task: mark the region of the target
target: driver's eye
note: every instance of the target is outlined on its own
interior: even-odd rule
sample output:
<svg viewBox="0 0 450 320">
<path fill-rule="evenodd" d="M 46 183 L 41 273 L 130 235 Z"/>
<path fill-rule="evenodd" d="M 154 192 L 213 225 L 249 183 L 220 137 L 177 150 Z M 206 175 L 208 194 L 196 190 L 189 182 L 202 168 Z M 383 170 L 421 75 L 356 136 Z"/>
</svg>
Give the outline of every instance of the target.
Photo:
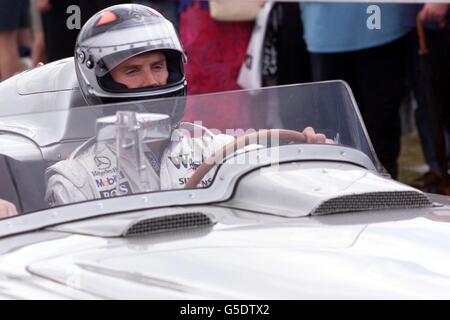
<svg viewBox="0 0 450 320">
<path fill-rule="evenodd" d="M 138 70 L 136 69 L 130 69 L 124 72 L 126 73 L 124 74 L 128 75 L 132 75 L 138 72 Z"/>
<path fill-rule="evenodd" d="M 161 64 L 157 64 L 159 65 L 155 65 L 151 68 L 156 71 L 161 71 L 163 69 L 163 65 Z"/>
</svg>

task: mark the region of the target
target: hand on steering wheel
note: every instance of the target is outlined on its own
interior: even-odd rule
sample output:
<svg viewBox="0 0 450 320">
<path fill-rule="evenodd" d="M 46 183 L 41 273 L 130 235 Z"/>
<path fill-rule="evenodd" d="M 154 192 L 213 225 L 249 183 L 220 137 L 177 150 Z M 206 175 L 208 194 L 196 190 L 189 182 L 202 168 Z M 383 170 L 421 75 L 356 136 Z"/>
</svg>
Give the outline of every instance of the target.
<svg viewBox="0 0 450 320">
<path fill-rule="evenodd" d="M 279 129 L 263 130 L 242 136 L 238 138 L 234 141 L 224 146 L 213 154 L 200 165 L 190 178 L 188 182 L 185 186 L 185 189 L 196 188 L 197 186 L 205 176 L 216 164 L 221 163 L 225 157 L 252 143 L 262 144 L 261 143 L 267 144 L 271 139 L 272 135 L 277 134 L 280 140 L 287 140 L 299 143 L 323 143 L 334 144 L 334 141 L 326 138 L 325 134 L 316 133 L 312 127 L 307 127 L 301 132 L 291 130 Z"/>
<path fill-rule="evenodd" d="M 5 200 L 0 199 L 0 219 L 17 215 L 17 211 L 15 205 Z"/>
</svg>

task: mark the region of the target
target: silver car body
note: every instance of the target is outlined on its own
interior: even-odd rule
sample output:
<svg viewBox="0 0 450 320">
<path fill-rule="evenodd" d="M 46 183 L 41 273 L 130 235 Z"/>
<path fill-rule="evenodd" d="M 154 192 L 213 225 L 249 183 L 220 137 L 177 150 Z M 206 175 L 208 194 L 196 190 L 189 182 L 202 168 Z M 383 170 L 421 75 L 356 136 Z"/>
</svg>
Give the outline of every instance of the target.
<svg viewBox="0 0 450 320">
<path fill-rule="evenodd" d="M 386 177 L 381 170 L 348 87 L 343 82 L 327 82 L 260 91 L 230 93 L 194 98 L 199 103 L 204 99 L 219 102 L 236 95 L 251 99 L 259 94 L 268 102 L 275 92 L 280 100 L 317 107 L 325 95 L 330 94 L 330 123 L 340 123 L 339 113 L 355 112 L 342 117 L 356 122 L 354 129 L 339 127 L 335 145 L 289 144 L 237 153 L 221 165 L 211 186 L 207 188 L 148 193 L 77 203 L 61 207 L 47 208 L 24 185 L 17 188 L 23 192 L 18 202 L 25 214 L 0 221 L 0 298 L 9 299 L 333 299 L 448 299 L 450 295 L 450 210 L 448 198 L 423 193 Z M 19 105 L 8 113 L 4 107 L 0 119 L 0 153 L 25 166 L 32 164 L 45 167 L 66 156 L 78 145 L 95 135 L 95 121 L 103 107 L 77 108 L 78 91 L 69 76 L 64 76 L 68 84 L 45 92 L 28 88 L 25 93 L 19 90 L 21 77 L 34 76 L 38 79 L 39 70 L 46 71 L 47 66 L 18 76 L 0 86 L 0 91 L 12 94 L 9 104 L 16 101 Z M 46 85 L 60 83 L 57 72 L 49 72 Z M 12 181 L 21 183 L 20 170 L 12 169 Z M 63 71 L 71 60 L 52 65 Z M 345 106 L 333 115 L 331 108 L 340 103 Z M 310 100 L 298 102 L 297 91 Z M 74 115 L 83 117 L 71 127 Z M 244 161 L 247 156 L 254 156 L 255 162 Z M 44 189 L 42 178 L 34 177 Z M 48 116 L 54 117 L 50 126 Z M 320 120 L 327 115 L 319 113 Z"/>
</svg>

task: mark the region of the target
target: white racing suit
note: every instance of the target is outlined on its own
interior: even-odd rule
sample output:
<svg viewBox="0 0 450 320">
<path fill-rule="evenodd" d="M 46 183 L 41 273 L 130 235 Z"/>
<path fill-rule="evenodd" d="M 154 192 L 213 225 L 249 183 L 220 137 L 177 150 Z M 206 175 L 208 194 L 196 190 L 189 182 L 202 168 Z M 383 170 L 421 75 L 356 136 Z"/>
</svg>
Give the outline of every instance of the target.
<svg viewBox="0 0 450 320">
<path fill-rule="evenodd" d="M 141 178 L 137 172 L 135 163 L 130 159 L 121 156 L 120 173 L 117 163 L 117 158 L 115 150 L 115 144 L 98 142 L 93 139 L 85 143 L 72 153 L 69 159 L 61 161 L 50 167 L 46 171 L 47 184 L 46 199 L 51 207 L 53 206 L 95 199 L 109 198 L 117 195 L 117 187 L 120 195 L 144 192 L 149 190 L 143 190 L 139 182 Z M 178 189 L 183 188 L 198 167 L 202 163 L 218 149 L 234 140 L 233 136 L 221 134 L 215 135 L 202 126 L 203 134 L 199 137 L 191 137 L 187 130 L 193 129 L 194 125 L 189 123 L 183 123 L 172 132 L 171 140 L 164 151 L 160 161 L 144 146 L 148 170 L 145 170 L 151 191 Z M 209 171 L 200 184 L 207 187 L 211 182 L 216 169 Z"/>
</svg>

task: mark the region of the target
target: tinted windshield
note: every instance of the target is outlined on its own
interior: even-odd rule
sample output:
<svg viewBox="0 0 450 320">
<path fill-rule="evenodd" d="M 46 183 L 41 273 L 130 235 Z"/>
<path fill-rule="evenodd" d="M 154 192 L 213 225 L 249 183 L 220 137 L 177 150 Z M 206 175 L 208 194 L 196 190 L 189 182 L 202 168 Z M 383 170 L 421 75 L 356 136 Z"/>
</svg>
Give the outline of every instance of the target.
<svg viewBox="0 0 450 320">
<path fill-rule="evenodd" d="M 0 168 L 2 180 L 0 197 L 15 203 L 21 214 L 70 203 L 148 192 L 159 192 L 184 188 L 192 175 L 201 164 L 217 151 L 244 135 L 264 129 L 283 129 L 301 131 L 310 126 L 318 133 L 322 133 L 335 144 L 347 146 L 365 153 L 374 163 L 377 168 L 381 168 L 376 159 L 351 93 L 345 83 L 337 81 L 268 88 L 250 91 L 241 91 L 156 100 L 73 108 L 67 110 L 47 111 L 33 114 L 2 116 L 0 120 Z M 286 144 L 307 143 L 297 139 L 271 140 L 270 147 Z M 201 181 L 197 187 L 207 187 L 213 183 L 214 171 L 210 171 Z M 264 141 L 256 140 L 243 150 L 268 147 Z"/>
</svg>

